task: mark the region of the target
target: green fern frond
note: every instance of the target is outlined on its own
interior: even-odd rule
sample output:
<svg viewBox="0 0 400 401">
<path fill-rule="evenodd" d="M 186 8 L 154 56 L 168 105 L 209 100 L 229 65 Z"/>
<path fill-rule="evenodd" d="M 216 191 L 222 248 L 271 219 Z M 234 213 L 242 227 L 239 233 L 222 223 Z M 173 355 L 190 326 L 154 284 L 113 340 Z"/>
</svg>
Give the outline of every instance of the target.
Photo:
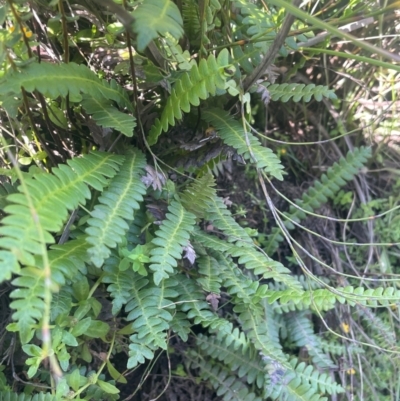
<svg viewBox="0 0 400 401">
<path fill-rule="evenodd" d="M 151 41 L 157 38 L 159 34 L 164 35 L 169 34 L 178 39 L 183 35 L 183 22 L 178 7 L 170 0 L 144 0 L 133 13 L 135 20 L 133 25 L 133 29 L 137 34 L 137 47 L 138 51 L 143 51 Z"/>
<path fill-rule="evenodd" d="M 74 279 L 79 272 L 86 273 L 87 251 L 89 246 L 84 237 L 68 241 L 64 244 L 60 245 L 52 245 L 48 252 L 48 256 L 51 273 L 51 278 L 53 282 L 60 286 L 64 285 L 66 283 L 66 279 L 74 281 Z M 38 259 L 35 266 L 40 266 L 40 262 Z"/>
<path fill-rule="evenodd" d="M 58 395 L 57 396 L 49 393 L 40 393 L 33 395 L 26 394 L 22 393 L 13 393 L 5 391 L 1 391 L 3 392 L 0 392 L 0 401 L 59 401 L 60 399 Z"/>
<path fill-rule="evenodd" d="M 92 245 L 88 251 L 90 259 L 95 266 L 100 267 L 104 261 L 110 254 L 110 248 L 115 248 L 123 239 L 129 228 L 128 222 L 134 221 L 134 211 L 140 209 L 140 204 L 143 200 L 143 196 L 146 192 L 146 188 L 139 178 L 143 171 L 146 163 L 144 155 L 140 152 L 136 150 L 127 155 L 124 163 L 120 168 L 118 175 L 111 180 L 109 186 L 101 195 L 98 199 L 99 202 L 91 213 L 91 217 L 87 222 L 88 226 L 85 231 L 89 235 L 86 239 L 88 243 Z"/>
<path fill-rule="evenodd" d="M 201 324 L 203 327 L 208 328 L 213 331 L 228 332 L 232 331 L 231 324 L 226 320 L 219 317 L 215 312 L 211 311 L 210 306 L 205 300 L 205 295 L 195 281 L 189 279 L 183 275 L 179 274 L 173 277 L 178 281 L 179 295 L 177 299 L 177 309 L 186 313 L 188 319 L 192 320 L 194 324 Z"/>
<path fill-rule="evenodd" d="M 217 396 L 221 396 L 223 401 L 262 401 L 262 398 L 258 396 L 247 387 L 244 383 L 239 380 L 227 369 L 221 365 L 209 362 L 205 360 L 194 352 L 189 353 L 185 358 L 190 361 L 192 368 L 199 368 L 202 379 L 209 381 L 215 389 Z"/>
<path fill-rule="evenodd" d="M 43 297 L 45 293 L 44 282 L 44 271 L 29 267 L 30 268 L 22 268 L 19 273 L 19 277 L 13 280 L 11 283 L 19 289 L 13 291 L 10 295 L 11 298 L 18 298 L 10 303 L 10 307 L 16 310 L 13 314 L 13 319 L 16 320 L 16 326 L 19 330 L 21 341 L 24 344 L 28 342 L 32 339 L 34 332 L 34 327 L 43 316 L 43 311 L 45 306 Z"/>
<path fill-rule="evenodd" d="M 308 85 L 295 83 L 273 84 L 267 82 L 262 86 L 266 87 L 270 94 L 271 100 L 275 101 L 279 100 L 282 102 L 288 102 L 291 98 L 294 102 L 298 102 L 302 100 L 306 102 L 310 101 L 312 96 L 314 96 L 315 100 L 320 101 L 325 97 L 333 100 L 337 98 L 333 90 L 329 89 L 327 86 L 311 84 Z"/>
<path fill-rule="evenodd" d="M 86 94 L 98 99 L 113 100 L 121 107 L 126 107 L 128 110 L 133 111 L 133 107 L 125 90 L 114 81 L 108 82 L 100 79 L 86 66 L 73 63 L 64 64 L 38 63 L 31 63 L 19 71 L 10 70 L 0 82 L 0 99 L 7 101 L 5 96 L 10 93 L 20 95 L 22 86 L 28 93 L 37 90 L 47 96 L 54 99 L 60 96 L 66 97 L 68 94 L 73 98 L 79 98 L 81 93 Z"/>
<path fill-rule="evenodd" d="M 360 305 L 357 309 L 357 313 L 362 319 L 363 323 L 371 332 L 370 336 L 378 343 L 380 347 L 387 349 L 393 350 L 398 348 L 398 344 L 397 339 L 392 327 L 386 322 L 380 318 L 377 313 L 374 313 L 370 308 L 360 307 Z"/>
<path fill-rule="evenodd" d="M 9 215 L 2 219 L 0 246 L 0 281 L 10 278 L 12 273 L 19 273 L 19 263 L 35 266 L 35 259 L 33 255 L 41 255 L 42 249 L 39 239 L 43 236 L 45 243 L 53 243 L 54 239 L 50 232 L 58 232 L 62 227 L 63 223 L 67 217 L 68 211 L 76 209 L 80 203 L 84 204 L 91 196 L 88 185 L 100 191 L 107 185 L 108 179 L 114 176 L 123 158 L 115 155 L 98 153 L 92 153 L 81 158 L 72 159 L 68 161 L 69 166 L 63 165 L 53 169 L 53 174 L 40 174 L 24 181 L 29 194 L 22 193 L 23 187 L 18 188 L 20 193 L 10 194 L 7 200 L 11 203 L 3 210 Z"/>
<path fill-rule="evenodd" d="M 313 324 L 307 316 L 307 312 L 288 313 L 284 316 L 288 333 L 289 340 L 294 342 L 297 347 L 306 347 L 308 353 L 312 359 L 313 363 L 319 368 L 324 369 L 337 367 L 326 353 L 322 349 L 319 336 L 315 335 Z"/>
<path fill-rule="evenodd" d="M 125 113 L 121 112 L 111 105 L 110 102 L 105 99 L 92 98 L 92 97 L 85 95 L 82 101 L 82 106 L 88 114 L 91 114 L 93 119 L 95 120 L 97 124 L 105 128 L 110 128 L 115 129 L 128 137 L 133 136 L 133 130 L 136 125 L 135 117 Z"/>
<path fill-rule="evenodd" d="M 333 381 L 331 377 L 325 373 L 321 374 L 310 365 L 307 365 L 303 362 L 297 365 L 297 359 L 292 359 L 290 362 L 291 368 L 284 373 L 280 380 L 274 383 L 270 383 L 267 387 L 266 396 L 272 399 L 284 399 L 290 401 L 328 401 L 328 397 L 322 396 L 327 393 L 330 395 L 343 393 L 344 389 L 339 385 Z"/>
<path fill-rule="evenodd" d="M 341 187 L 345 185 L 347 181 L 351 180 L 365 164 L 371 155 L 371 148 L 360 147 L 355 149 L 347 154 L 345 158 L 341 158 L 340 161 L 329 168 L 326 173 L 321 176 L 320 180 L 316 180 L 313 186 L 308 189 L 303 195 L 301 200 L 295 201 L 298 206 L 306 211 L 311 212 L 325 203 L 337 193 Z M 274 227 L 271 234 L 268 237 L 266 248 L 267 254 L 272 255 L 278 247 L 280 242 L 284 240 L 279 227 Z M 305 212 L 291 205 L 290 212 L 286 214 L 290 219 L 299 222 L 307 217 Z M 290 230 L 295 228 L 294 224 L 287 219 L 284 223 L 286 228 Z"/>
<path fill-rule="evenodd" d="M 232 52 L 233 50 L 233 56 L 234 62 L 240 65 L 246 74 L 250 74 L 254 69 L 254 67 L 258 65 L 261 61 L 261 55 L 260 48 L 255 46 L 251 44 L 246 44 L 243 48 L 243 50 L 241 46 L 234 46 Z"/>
<path fill-rule="evenodd" d="M 211 54 L 207 59 L 201 59 L 198 66 L 194 64 L 190 71 L 183 72 L 180 78 L 176 81 L 173 89 L 162 112 L 161 119 L 157 119 L 150 131 L 148 141 L 149 145 L 154 145 L 157 141 L 162 132 L 166 132 L 170 124 L 174 126 L 176 120 L 182 119 L 182 111 L 186 113 L 190 112 L 191 106 L 199 106 L 201 100 L 207 99 L 210 94 L 215 96 L 217 89 L 225 89 L 226 74 L 223 70 L 229 66 L 228 60 L 229 54 L 225 48 L 219 54 L 217 59 Z"/>
<path fill-rule="evenodd" d="M 6 182 L 0 184 L 0 211 L 2 211 L 8 203 L 7 199 L 8 195 L 12 193 L 16 193 L 17 191 L 16 187 Z"/>
<path fill-rule="evenodd" d="M 206 219 L 212 223 L 214 227 L 220 230 L 227 237 L 227 241 L 232 242 L 236 242 L 240 246 L 248 246 L 253 244 L 253 241 L 244 228 L 239 225 L 235 220 L 222 199 L 218 196 L 214 196 L 212 200 L 208 201 L 207 204 Z"/>
<path fill-rule="evenodd" d="M 215 258 L 208 256 L 202 256 L 196 260 L 198 269 L 199 276 L 196 280 L 197 282 L 205 292 L 210 293 L 219 294 L 221 286 L 222 279 L 221 274 L 222 272 L 217 260 Z"/>
<path fill-rule="evenodd" d="M 209 235 L 199 230 L 194 230 L 194 239 L 207 248 L 219 251 L 230 256 L 239 258 L 238 263 L 244 265 L 249 270 L 253 270 L 254 274 L 260 275 L 264 278 L 273 279 L 278 282 L 282 282 L 292 290 L 292 296 L 300 296 L 303 292 L 301 284 L 290 274 L 290 270 L 286 268 L 280 263 L 269 258 L 264 254 L 255 250 L 252 246 L 247 247 L 230 244 L 214 236 Z M 268 296 L 272 297 L 272 294 Z"/>
<path fill-rule="evenodd" d="M 154 273 L 154 281 L 157 286 L 162 280 L 174 273 L 174 268 L 177 267 L 177 260 L 181 258 L 182 251 L 182 247 L 187 245 L 190 236 L 190 232 L 193 230 L 195 223 L 195 216 L 191 213 L 187 212 L 179 202 L 174 199 L 168 208 L 168 212 L 165 219 L 159 229 L 155 234 L 155 238 L 151 241 L 156 247 L 151 250 L 150 255 L 150 268 Z"/>
<path fill-rule="evenodd" d="M 167 338 L 167 331 L 170 327 L 169 323 L 172 319 L 172 314 L 162 306 L 172 303 L 164 298 L 163 287 L 156 287 L 150 283 L 148 279 L 141 277 L 135 273 L 134 281 L 130 282 L 132 298 L 124 308 L 128 314 L 127 321 L 134 321 L 130 325 L 131 330 L 135 332 L 130 338 L 128 368 L 133 368 L 140 363 L 144 363 L 145 359 L 153 359 L 155 351 L 160 348 L 165 350 L 167 347 L 166 336 Z"/>
<path fill-rule="evenodd" d="M 208 202 L 215 198 L 216 194 L 216 190 L 214 189 L 215 183 L 214 177 L 210 174 L 207 174 L 193 181 L 180 195 L 181 202 L 185 209 L 192 213 L 199 218 L 205 218 L 205 214 L 208 208 Z"/>
<path fill-rule="evenodd" d="M 193 0 L 184 0 L 182 3 L 182 10 L 183 24 L 186 35 L 191 43 L 198 46 L 199 42 L 201 29 L 199 11 L 199 7 L 198 3 Z"/>
<path fill-rule="evenodd" d="M 117 257 L 113 255 L 105 261 L 104 268 L 104 274 L 101 282 L 109 284 L 106 289 L 111 294 L 112 302 L 112 315 L 117 315 L 123 306 L 126 305 L 133 295 L 131 282 L 137 277 L 131 268 L 124 270 L 120 268 L 120 264 L 121 260 Z"/>
<path fill-rule="evenodd" d="M 242 330 L 246 332 L 249 339 L 254 345 L 255 348 L 260 352 L 262 356 L 270 358 L 273 360 L 278 362 L 284 366 L 287 366 L 286 357 L 282 351 L 281 345 L 277 345 L 274 339 L 274 333 L 271 334 L 268 327 L 268 323 L 263 316 L 257 316 L 244 305 L 243 304 L 241 309 L 238 304 L 237 311 L 239 314 L 239 320 L 241 324 Z"/>
<path fill-rule="evenodd" d="M 258 139 L 254 135 L 249 132 L 244 132 L 243 126 L 237 121 L 233 119 L 228 112 L 224 112 L 219 109 L 209 109 L 204 111 L 203 118 L 210 124 L 216 128 L 218 134 L 225 143 L 233 148 L 248 161 L 255 164 L 257 168 L 259 168 L 279 180 L 283 179 L 282 173 L 283 167 L 278 157 L 273 153 L 271 149 L 262 146 Z"/>
<path fill-rule="evenodd" d="M 342 386 L 333 381 L 332 377 L 327 373 L 321 373 L 316 370 L 310 365 L 303 362 L 298 363 L 298 359 L 293 358 L 290 363 L 297 377 L 301 380 L 302 384 L 308 383 L 314 390 L 319 392 L 323 394 L 328 394 L 330 395 L 343 393 L 344 391 Z"/>
<path fill-rule="evenodd" d="M 262 361 L 254 347 L 247 339 L 245 335 L 236 328 L 229 336 L 219 338 L 214 336 L 207 336 L 200 334 L 196 337 L 196 343 L 199 347 L 203 355 L 216 359 L 235 372 L 239 378 L 245 377 L 248 384 L 256 383 L 258 388 L 263 389 L 265 380 L 265 370 Z M 227 343 L 227 337 L 229 338 L 229 343 Z"/>
</svg>

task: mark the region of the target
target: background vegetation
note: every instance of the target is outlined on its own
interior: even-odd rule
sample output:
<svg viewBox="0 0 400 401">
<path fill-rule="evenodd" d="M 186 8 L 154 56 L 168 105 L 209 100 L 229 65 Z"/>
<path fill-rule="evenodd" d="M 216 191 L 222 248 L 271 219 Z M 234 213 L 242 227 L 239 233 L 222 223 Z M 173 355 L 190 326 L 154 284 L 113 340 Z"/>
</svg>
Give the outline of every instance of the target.
<svg viewBox="0 0 400 401">
<path fill-rule="evenodd" d="M 304 2 L 233 0 L 51 1 L 29 2 L 10 0 L 0 3 L 1 224 L 0 228 L 1 338 L 0 400 L 343 400 L 400 400 L 399 323 L 399 152 L 399 3 L 384 1 L 322 1 Z"/>
</svg>

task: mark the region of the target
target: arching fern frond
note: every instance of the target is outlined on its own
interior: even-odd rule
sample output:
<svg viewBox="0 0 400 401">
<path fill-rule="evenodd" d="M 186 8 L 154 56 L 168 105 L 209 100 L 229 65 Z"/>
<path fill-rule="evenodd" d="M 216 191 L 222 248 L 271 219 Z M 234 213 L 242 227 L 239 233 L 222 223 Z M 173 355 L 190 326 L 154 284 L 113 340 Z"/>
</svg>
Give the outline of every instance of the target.
<svg viewBox="0 0 400 401">
<path fill-rule="evenodd" d="M 175 121 L 182 118 L 182 111 L 188 113 L 192 106 L 199 106 L 201 98 L 204 101 L 210 94 L 215 96 L 217 89 L 225 89 L 226 74 L 223 69 L 229 66 L 228 60 L 229 52 L 225 49 L 219 53 L 217 60 L 212 53 L 207 59 L 201 59 L 198 66 L 194 64 L 190 71 L 183 72 L 180 78 L 176 81 L 173 89 L 162 112 L 161 119 L 157 119 L 150 131 L 148 141 L 149 145 L 154 145 L 157 141 L 160 134 L 167 131 L 169 125 L 175 126 Z"/>
<path fill-rule="evenodd" d="M 254 162 L 256 166 L 277 179 L 282 180 L 283 178 L 282 173 L 283 167 L 277 156 L 273 153 L 271 149 L 264 147 L 254 135 L 249 132 L 244 132 L 243 126 L 237 121 L 233 119 L 228 112 L 224 112 L 219 109 L 209 109 L 204 111 L 203 118 L 210 124 L 216 128 L 218 134 L 227 145 L 232 146 L 241 155 L 247 160 L 252 163 Z"/>
<path fill-rule="evenodd" d="M 199 368 L 202 378 L 210 382 L 216 391 L 217 396 L 222 396 L 223 401 L 262 401 L 262 398 L 253 392 L 243 383 L 239 380 L 227 369 L 223 366 L 219 364 L 208 362 L 193 351 L 185 357 L 191 362 L 192 368 Z"/>
<path fill-rule="evenodd" d="M 323 369 L 331 368 L 332 369 L 337 367 L 326 353 L 322 349 L 319 337 L 315 334 L 313 325 L 309 318 L 307 317 L 305 312 L 288 313 L 284 316 L 288 333 L 289 340 L 294 342 L 297 347 L 305 347 L 313 362 L 318 368 Z"/>
<path fill-rule="evenodd" d="M 133 136 L 133 130 L 136 125 L 135 118 L 129 114 L 121 112 L 111 105 L 109 101 L 91 97 L 87 95 L 83 97 L 82 106 L 88 114 L 91 114 L 93 119 L 95 120 L 97 124 L 105 128 L 112 128 L 129 137 Z"/>
<path fill-rule="evenodd" d="M 216 191 L 213 187 L 215 186 L 215 182 L 214 178 L 211 174 L 207 174 L 193 181 L 180 195 L 181 202 L 185 209 L 192 213 L 199 218 L 205 218 L 206 211 L 209 209 L 208 202 L 212 201 L 216 196 Z"/>
<path fill-rule="evenodd" d="M 292 369 L 287 371 L 280 383 L 269 387 L 267 395 L 274 399 L 281 397 L 290 401 L 301 401 L 306 400 L 317 401 L 327 401 L 327 397 L 322 397 L 322 394 L 327 394 L 331 395 L 336 394 L 343 393 L 344 389 L 339 384 L 335 383 L 327 373 L 320 373 L 311 366 L 304 363 L 305 362 L 298 363 L 297 359 L 293 358 L 290 363 Z"/>
<path fill-rule="evenodd" d="M 81 92 L 97 99 L 113 100 L 121 107 L 126 107 L 128 110 L 133 111 L 133 107 L 125 90 L 114 81 L 109 82 L 99 79 L 96 74 L 83 64 L 79 65 L 74 63 L 62 64 L 58 65 L 49 63 L 31 63 L 18 71 L 10 70 L 0 82 L 0 99 L 7 101 L 5 96 L 10 93 L 20 95 L 22 86 L 28 93 L 37 90 L 46 96 L 54 99 L 60 96 L 64 97 L 68 95 L 75 98 L 79 98 Z"/>
<path fill-rule="evenodd" d="M 88 235 L 87 242 L 92 245 L 88 251 L 90 259 L 95 266 L 100 267 L 104 261 L 110 254 L 110 248 L 115 248 L 117 244 L 121 242 L 129 228 L 128 222 L 134 221 L 134 211 L 140 209 L 140 204 L 143 200 L 143 196 L 146 192 L 146 187 L 139 178 L 142 173 L 146 164 L 145 156 L 137 150 L 136 150 L 127 155 L 124 163 L 120 168 L 118 175 L 111 180 L 109 186 L 101 195 L 98 199 L 99 202 L 91 213 L 91 217 L 88 221 L 88 228 L 85 230 Z"/>
<path fill-rule="evenodd" d="M 197 259 L 198 271 L 200 276 L 196 280 L 203 290 L 209 293 L 219 294 L 221 286 L 222 278 L 222 270 L 219 265 L 217 260 L 215 258 L 208 256 L 202 256 Z"/>
<path fill-rule="evenodd" d="M 298 102 L 302 100 L 306 102 L 310 102 L 312 95 L 317 101 L 321 101 L 325 97 L 329 99 L 336 99 L 337 97 L 333 90 L 329 89 L 327 86 L 311 84 L 308 85 L 295 83 L 273 84 L 269 83 L 270 82 L 261 85 L 267 88 L 271 96 L 271 100 L 275 101 L 279 100 L 282 102 L 288 102 L 291 98 L 294 102 Z"/>
<path fill-rule="evenodd" d="M 254 243 L 244 228 L 239 225 L 235 220 L 222 199 L 218 196 L 214 196 L 207 204 L 206 219 L 212 222 L 213 226 L 221 231 L 227 238 L 228 242 L 236 242 L 240 246 L 244 246 L 249 245 Z"/>
<path fill-rule="evenodd" d="M 155 237 L 152 242 L 156 247 L 151 250 L 150 255 L 150 268 L 154 273 L 154 281 L 157 286 L 162 280 L 174 273 L 174 269 L 177 265 L 177 260 L 181 258 L 182 251 L 182 247 L 187 245 L 190 236 L 190 232 L 193 230 L 195 223 L 195 216 L 191 213 L 187 212 L 179 202 L 174 199 L 168 208 L 168 212 L 165 219 L 160 227 L 156 232 Z"/>
<path fill-rule="evenodd" d="M 60 397 L 49 393 L 40 393 L 33 395 L 26 394 L 22 393 L 13 393 L 5 391 L 1 391 L 3 392 L 0 392 L 0 401 L 59 401 Z"/>
<path fill-rule="evenodd" d="M 35 259 L 33 255 L 41 255 L 43 247 L 39 245 L 42 237 L 46 243 L 53 243 L 54 239 L 50 232 L 56 232 L 60 230 L 67 216 L 68 210 L 75 210 L 81 202 L 83 204 L 91 197 L 88 185 L 100 191 L 108 184 L 108 178 L 113 177 L 118 169 L 118 164 L 122 163 L 124 157 L 108 154 L 92 153 L 81 158 L 69 160 L 67 165 L 61 165 L 53 170 L 53 174 L 39 174 L 30 179 L 26 178 L 24 182 L 29 194 L 22 193 L 23 187 L 19 187 L 20 193 L 11 194 L 8 198 L 9 204 L 4 210 L 9 215 L 2 219 L 0 246 L 0 281 L 10 278 L 12 273 L 19 273 L 19 263 L 35 266 Z"/>
<path fill-rule="evenodd" d="M 346 182 L 352 179 L 357 172 L 364 166 L 371 154 L 371 148 L 359 147 L 361 148 L 355 148 L 353 152 L 348 152 L 345 158 L 341 158 L 338 163 L 334 163 L 320 179 L 315 181 L 314 185 L 307 190 L 303 195 L 301 200 L 295 201 L 298 206 L 307 211 L 311 212 L 319 207 L 333 197 Z M 275 252 L 283 238 L 280 227 L 274 227 L 271 234 L 268 237 L 266 248 L 266 252 L 271 255 Z M 306 218 L 306 214 L 300 209 L 290 206 L 290 212 L 285 214 L 297 223 Z M 287 219 L 284 223 L 286 228 L 290 230 L 295 228 L 294 224 Z"/>
<path fill-rule="evenodd" d="M 260 357 L 251 342 L 247 340 L 246 336 L 236 328 L 231 334 L 223 337 L 207 336 L 200 334 L 196 337 L 196 344 L 200 347 L 202 354 L 218 360 L 222 362 L 227 366 L 241 378 L 245 377 L 248 384 L 256 383 L 258 388 L 263 389 L 265 380 L 265 369 L 263 369 L 263 364 Z"/>
<path fill-rule="evenodd" d="M 147 0 L 142 2 L 133 13 L 135 20 L 133 27 L 134 30 L 137 34 L 137 47 L 138 51 L 143 51 L 152 40 L 157 38 L 159 34 L 164 35 L 168 33 L 178 40 L 183 33 L 183 22 L 178 7 L 170 0 Z"/>
</svg>

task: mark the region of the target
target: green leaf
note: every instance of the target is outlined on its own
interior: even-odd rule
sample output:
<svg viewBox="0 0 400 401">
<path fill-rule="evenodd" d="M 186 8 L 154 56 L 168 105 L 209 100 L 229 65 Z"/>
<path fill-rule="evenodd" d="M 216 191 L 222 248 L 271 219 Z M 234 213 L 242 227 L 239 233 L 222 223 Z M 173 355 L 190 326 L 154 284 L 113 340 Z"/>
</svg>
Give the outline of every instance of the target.
<svg viewBox="0 0 400 401">
<path fill-rule="evenodd" d="M 133 29 L 137 34 L 137 47 L 138 51 L 143 51 L 152 40 L 158 37 L 158 34 L 164 35 L 169 34 L 178 39 L 183 35 L 183 22 L 178 7 L 170 0 L 145 0 L 142 4 L 137 7 L 133 14 L 135 21 L 133 25 Z"/>
<path fill-rule="evenodd" d="M 108 382 L 103 381 L 99 379 L 98 379 L 96 383 L 97 384 L 98 384 L 101 389 L 108 394 L 117 394 L 121 391 L 115 387 L 115 386 Z"/>
</svg>

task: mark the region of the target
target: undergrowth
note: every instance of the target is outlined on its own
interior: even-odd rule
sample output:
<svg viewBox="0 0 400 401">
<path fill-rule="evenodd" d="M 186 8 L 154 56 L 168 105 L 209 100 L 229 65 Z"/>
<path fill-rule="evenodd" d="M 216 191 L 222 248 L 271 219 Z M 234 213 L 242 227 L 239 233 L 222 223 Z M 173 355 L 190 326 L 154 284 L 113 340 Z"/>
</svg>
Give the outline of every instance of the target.
<svg viewBox="0 0 400 401">
<path fill-rule="evenodd" d="M 330 34 L 350 40 L 349 51 L 363 50 L 362 61 L 396 77 L 400 69 L 390 44 L 368 45 L 335 28 L 360 15 L 376 17 L 382 31 L 390 9 L 356 1 L 343 6 L 329 2 L 297 8 L 283 1 L 155 0 L 92 3 L 26 3 L 9 0 L 0 7 L 1 54 L 0 107 L 2 152 L 0 251 L 0 280 L 3 284 L 3 312 L 13 316 L 2 328 L 3 356 L 0 374 L 0 400 L 82 400 L 153 399 L 171 390 L 180 378 L 185 384 L 174 399 L 271 400 L 383 400 L 399 398 L 399 384 L 392 378 L 399 371 L 397 338 L 399 293 L 397 276 L 398 242 L 398 182 L 387 176 L 384 180 L 392 196 L 382 191 L 375 197 L 380 181 L 372 173 L 381 166 L 385 152 L 397 162 L 397 150 L 366 134 L 367 128 L 352 135 L 353 118 L 366 124 L 369 116 L 346 106 L 356 94 L 334 80 L 325 63 L 325 83 L 318 74 L 319 65 L 313 65 L 331 44 L 337 57 L 344 56 L 334 36 L 326 36 L 320 46 L 311 41 L 322 27 Z M 387 125 L 394 124 L 395 111 L 391 116 L 381 114 Z M 151 376 L 154 393 L 142 391 Z M 304 186 L 293 196 L 287 188 Z M 373 79 L 364 85 L 373 91 Z M 304 75 L 308 63 L 312 72 Z"/>
</svg>

